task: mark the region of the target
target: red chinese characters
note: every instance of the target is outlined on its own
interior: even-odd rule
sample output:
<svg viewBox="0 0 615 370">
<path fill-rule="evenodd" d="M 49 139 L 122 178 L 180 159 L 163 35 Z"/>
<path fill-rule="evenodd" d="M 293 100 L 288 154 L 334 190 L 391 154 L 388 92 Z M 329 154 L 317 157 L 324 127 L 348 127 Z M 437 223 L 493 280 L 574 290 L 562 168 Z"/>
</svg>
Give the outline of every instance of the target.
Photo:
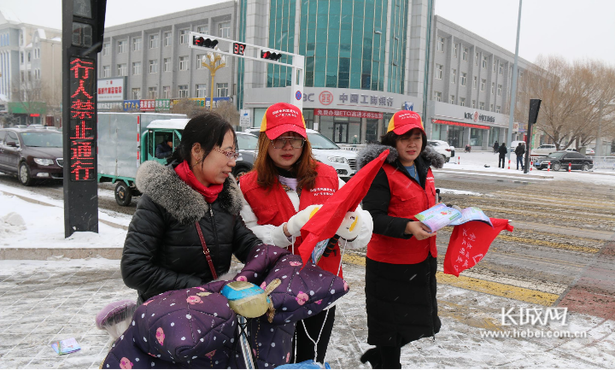
<svg viewBox="0 0 615 370">
<path fill-rule="evenodd" d="M 96 179 L 95 151 L 95 86 L 94 62 L 86 59 L 78 58 L 72 58 L 70 65 L 70 87 L 71 91 L 70 100 L 70 163 L 70 179 L 73 181 L 92 181 Z"/>
</svg>

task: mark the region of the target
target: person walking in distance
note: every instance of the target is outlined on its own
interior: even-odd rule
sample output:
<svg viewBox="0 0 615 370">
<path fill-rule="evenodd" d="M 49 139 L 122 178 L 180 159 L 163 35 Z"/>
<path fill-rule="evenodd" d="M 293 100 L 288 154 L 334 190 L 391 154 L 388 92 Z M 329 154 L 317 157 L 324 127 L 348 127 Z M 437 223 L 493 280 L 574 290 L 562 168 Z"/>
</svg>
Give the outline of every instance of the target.
<svg viewBox="0 0 615 370">
<path fill-rule="evenodd" d="M 493 146 L 493 152 L 496 153 L 498 152 L 499 146 L 498 141 L 496 140 Z"/>
<path fill-rule="evenodd" d="M 502 143 L 498 149 L 499 157 L 498 167 L 501 168 L 505 168 L 505 157 L 507 153 L 506 143 Z"/>
<path fill-rule="evenodd" d="M 519 170 L 519 166 L 521 165 L 521 170 L 524 170 L 524 165 L 523 156 L 525 153 L 525 147 L 523 143 L 519 143 L 515 149 L 515 152 L 517 160 L 517 170 Z"/>
</svg>

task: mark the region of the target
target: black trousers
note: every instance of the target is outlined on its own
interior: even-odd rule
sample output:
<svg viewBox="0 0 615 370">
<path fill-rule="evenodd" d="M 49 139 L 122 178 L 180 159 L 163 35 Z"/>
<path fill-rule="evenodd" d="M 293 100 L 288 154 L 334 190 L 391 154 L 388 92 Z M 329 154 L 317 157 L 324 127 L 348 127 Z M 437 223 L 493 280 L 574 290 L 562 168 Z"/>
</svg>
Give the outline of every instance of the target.
<svg viewBox="0 0 615 370">
<path fill-rule="evenodd" d="M 505 156 L 500 156 L 499 159 L 499 163 L 498 167 L 505 168 Z"/>
<path fill-rule="evenodd" d="M 291 353 L 291 363 L 297 362 L 297 363 L 308 360 L 313 360 L 315 356 L 314 343 L 309 339 L 307 333 L 314 341 L 318 340 L 317 347 L 317 356 L 316 361 L 320 363 L 324 363 L 327 348 L 331 335 L 335 317 L 335 305 L 333 307 L 314 316 L 297 323 L 296 330 L 296 342 L 293 342 L 293 350 Z M 296 346 L 296 361 L 294 358 Z"/>
</svg>

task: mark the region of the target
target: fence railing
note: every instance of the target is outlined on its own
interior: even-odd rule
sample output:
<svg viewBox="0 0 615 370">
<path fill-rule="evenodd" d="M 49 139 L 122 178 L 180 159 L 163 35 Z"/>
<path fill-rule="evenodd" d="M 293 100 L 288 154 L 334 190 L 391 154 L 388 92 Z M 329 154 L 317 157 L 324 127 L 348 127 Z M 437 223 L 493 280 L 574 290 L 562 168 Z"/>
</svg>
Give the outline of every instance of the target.
<svg viewBox="0 0 615 370">
<path fill-rule="evenodd" d="M 614 171 L 615 173 L 615 156 L 593 156 L 594 162 L 594 170 L 601 170 Z"/>
</svg>

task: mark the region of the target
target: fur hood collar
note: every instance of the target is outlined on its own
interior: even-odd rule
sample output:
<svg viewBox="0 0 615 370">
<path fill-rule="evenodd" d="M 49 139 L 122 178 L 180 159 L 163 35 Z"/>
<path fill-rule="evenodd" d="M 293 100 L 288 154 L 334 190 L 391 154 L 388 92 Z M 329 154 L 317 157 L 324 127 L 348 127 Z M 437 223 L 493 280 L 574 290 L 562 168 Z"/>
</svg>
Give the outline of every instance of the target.
<svg viewBox="0 0 615 370">
<path fill-rule="evenodd" d="M 386 159 L 386 163 L 394 165 L 398 157 L 398 153 L 396 149 L 390 146 L 377 144 L 372 144 L 367 146 L 357 154 L 357 161 L 358 167 L 361 168 L 371 161 L 377 158 L 384 150 L 389 149 L 390 152 Z M 444 164 L 444 158 L 431 147 L 428 144 L 418 158 L 424 163 L 435 168 L 442 168 Z"/>
<path fill-rule="evenodd" d="M 172 166 L 165 166 L 155 161 L 145 161 L 138 169 L 135 183 L 139 191 L 147 195 L 157 204 L 164 208 L 181 223 L 196 222 L 209 212 L 210 206 L 205 200 L 203 196 L 186 184 L 175 172 Z M 243 197 L 234 177 L 230 175 L 225 182 L 223 188 L 216 201 L 227 212 L 234 215 L 238 214 L 242 207 Z"/>
</svg>

